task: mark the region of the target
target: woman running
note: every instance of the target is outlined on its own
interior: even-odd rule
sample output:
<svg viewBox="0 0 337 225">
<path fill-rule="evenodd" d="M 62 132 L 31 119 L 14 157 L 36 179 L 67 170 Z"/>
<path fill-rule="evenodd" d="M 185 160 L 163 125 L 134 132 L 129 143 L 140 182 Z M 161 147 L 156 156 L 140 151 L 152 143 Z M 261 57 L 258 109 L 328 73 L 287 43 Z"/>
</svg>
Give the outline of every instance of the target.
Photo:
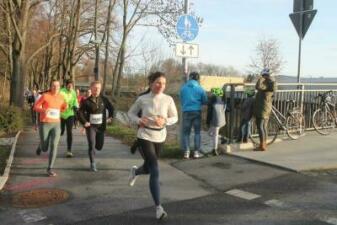
<svg viewBox="0 0 337 225">
<path fill-rule="evenodd" d="M 128 115 L 133 123 L 138 124 L 139 128 L 137 133 L 138 143 L 140 147 L 140 152 L 144 160 L 142 167 L 133 166 L 131 169 L 129 179 L 129 185 L 133 186 L 138 175 L 146 174 L 150 174 L 150 178 L 149 183 L 150 191 L 156 207 L 156 219 L 162 219 L 168 216 L 167 215 L 160 203 L 160 189 L 159 178 L 158 157 L 167 135 L 166 126 L 174 124 L 178 121 L 177 110 L 174 101 L 172 97 L 163 93 L 166 85 L 166 78 L 164 73 L 160 72 L 156 72 L 149 75 L 150 92 L 137 98 L 136 102 L 131 107 L 128 112 Z M 138 116 L 139 111 L 142 111 L 142 117 Z"/>
</svg>

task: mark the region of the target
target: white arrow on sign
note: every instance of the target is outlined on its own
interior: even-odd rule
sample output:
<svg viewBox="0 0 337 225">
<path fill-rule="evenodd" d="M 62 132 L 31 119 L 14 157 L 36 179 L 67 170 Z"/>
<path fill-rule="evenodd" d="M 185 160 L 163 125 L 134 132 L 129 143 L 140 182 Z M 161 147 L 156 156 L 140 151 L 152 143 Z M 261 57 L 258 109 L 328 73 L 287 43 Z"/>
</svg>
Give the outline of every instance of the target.
<svg viewBox="0 0 337 225">
<path fill-rule="evenodd" d="M 176 46 L 175 50 L 176 54 L 177 57 L 194 58 L 200 57 L 199 56 L 199 45 L 197 44 L 181 43 L 177 43 Z"/>
</svg>

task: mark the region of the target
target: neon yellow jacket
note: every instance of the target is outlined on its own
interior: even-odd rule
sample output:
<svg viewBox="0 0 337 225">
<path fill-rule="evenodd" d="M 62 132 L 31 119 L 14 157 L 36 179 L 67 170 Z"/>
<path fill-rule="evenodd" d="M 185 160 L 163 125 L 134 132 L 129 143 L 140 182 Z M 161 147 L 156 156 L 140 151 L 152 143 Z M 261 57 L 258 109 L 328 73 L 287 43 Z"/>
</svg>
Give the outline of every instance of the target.
<svg viewBox="0 0 337 225">
<path fill-rule="evenodd" d="M 75 115 L 74 109 L 77 108 L 75 109 L 79 108 L 79 105 L 77 100 L 77 96 L 75 90 L 73 90 L 73 89 L 69 91 L 67 88 L 61 88 L 60 93 L 63 96 L 68 107 L 67 108 L 64 112 L 61 113 L 61 118 L 66 119 L 70 117 Z"/>
</svg>

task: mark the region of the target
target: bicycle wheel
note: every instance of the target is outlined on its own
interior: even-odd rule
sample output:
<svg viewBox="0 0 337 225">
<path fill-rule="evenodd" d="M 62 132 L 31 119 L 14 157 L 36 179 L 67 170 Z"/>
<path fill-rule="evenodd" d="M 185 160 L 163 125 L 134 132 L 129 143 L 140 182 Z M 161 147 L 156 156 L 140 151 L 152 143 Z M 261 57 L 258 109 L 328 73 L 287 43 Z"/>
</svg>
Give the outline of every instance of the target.
<svg viewBox="0 0 337 225">
<path fill-rule="evenodd" d="M 270 118 L 268 123 L 267 132 L 267 145 L 269 145 L 273 143 L 276 139 L 279 132 L 280 128 L 277 122 L 274 118 Z M 260 144 L 259 136 L 255 118 L 253 120 L 252 118 L 251 125 L 250 138 L 252 142 L 256 145 Z"/>
<path fill-rule="evenodd" d="M 320 108 L 316 110 L 313 115 L 313 125 L 315 129 L 319 134 L 326 135 L 330 134 L 334 129 L 335 129 L 336 125 L 334 117 L 330 111 L 328 110 L 323 110 Z"/>
<path fill-rule="evenodd" d="M 304 134 L 305 124 L 304 116 L 303 116 L 301 112 L 297 111 L 293 112 L 287 116 L 286 120 L 286 124 L 287 134 L 290 138 L 294 140 L 299 138 L 300 137 Z"/>
</svg>

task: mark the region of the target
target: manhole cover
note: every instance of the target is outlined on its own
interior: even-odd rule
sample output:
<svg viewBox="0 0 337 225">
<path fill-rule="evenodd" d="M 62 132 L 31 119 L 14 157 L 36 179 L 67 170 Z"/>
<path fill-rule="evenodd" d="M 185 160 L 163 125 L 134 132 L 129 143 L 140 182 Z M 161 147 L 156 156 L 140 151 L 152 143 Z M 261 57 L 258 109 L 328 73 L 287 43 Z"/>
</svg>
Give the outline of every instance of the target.
<svg viewBox="0 0 337 225">
<path fill-rule="evenodd" d="M 11 204 L 13 207 L 24 208 L 36 208 L 48 206 L 59 203 L 65 202 L 69 197 L 69 193 L 63 190 L 57 189 L 37 189 L 35 190 L 29 191 L 16 194 L 12 197 Z"/>
</svg>

